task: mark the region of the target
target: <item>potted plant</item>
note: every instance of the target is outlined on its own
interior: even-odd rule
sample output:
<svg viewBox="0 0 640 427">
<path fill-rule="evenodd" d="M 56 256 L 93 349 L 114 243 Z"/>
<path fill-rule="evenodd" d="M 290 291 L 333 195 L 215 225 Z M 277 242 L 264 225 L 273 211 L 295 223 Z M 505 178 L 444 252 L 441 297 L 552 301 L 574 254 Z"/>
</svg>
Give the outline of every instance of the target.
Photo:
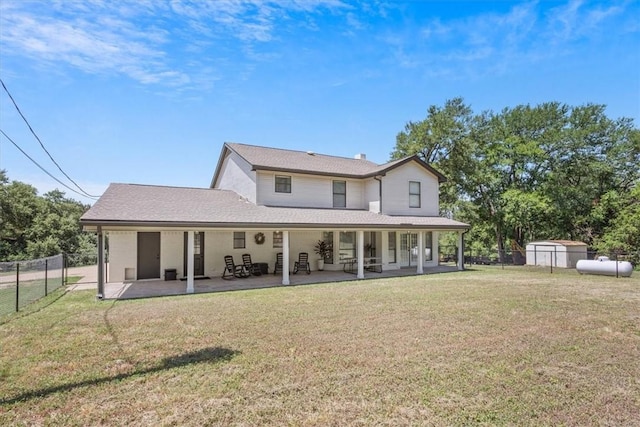
<svg viewBox="0 0 640 427">
<path fill-rule="evenodd" d="M 318 259 L 318 265 L 317 263 L 318 270 L 322 271 L 324 268 L 324 261 L 330 254 L 332 250 L 332 244 L 323 240 L 318 240 L 314 247 L 314 252 L 320 256 L 320 259 Z"/>
</svg>

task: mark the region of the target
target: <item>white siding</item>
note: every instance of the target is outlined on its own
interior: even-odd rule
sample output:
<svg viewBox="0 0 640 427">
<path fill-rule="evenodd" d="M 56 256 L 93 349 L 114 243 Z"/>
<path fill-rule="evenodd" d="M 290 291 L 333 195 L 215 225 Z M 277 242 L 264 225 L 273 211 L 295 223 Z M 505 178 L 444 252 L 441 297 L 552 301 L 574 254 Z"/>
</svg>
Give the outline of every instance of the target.
<svg viewBox="0 0 640 427">
<path fill-rule="evenodd" d="M 218 182 L 215 188 L 234 191 L 254 203 L 256 203 L 256 172 L 251 170 L 252 166 L 235 153 L 231 152 L 223 162 L 220 172 Z"/>
<path fill-rule="evenodd" d="M 346 209 L 365 209 L 363 182 L 358 180 L 346 180 L 342 178 L 282 173 L 259 171 L 257 175 L 257 204 L 264 205 L 294 207 L 333 208 L 333 180 L 346 181 L 347 188 L 346 193 Z M 291 177 L 291 193 L 275 193 L 275 175 Z"/>
<path fill-rule="evenodd" d="M 225 267 L 224 260 L 224 255 L 233 255 L 236 263 L 241 263 L 241 251 L 239 256 L 232 248 L 233 246 L 233 233 L 225 231 L 207 231 L 205 234 L 205 258 L 204 262 L 205 268 L 205 275 L 212 277 L 218 277 L 222 276 Z M 246 236 L 250 236 L 248 232 Z"/>
<path fill-rule="evenodd" d="M 135 280 L 137 277 L 137 232 L 133 231 L 111 231 L 108 233 L 109 241 L 109 247 L 108 282 L 121 282 L 125 281 L 125 273 L 127 270 L 133 276 L 126 278 L 128 280 Z"/>
<path fill-rule="evenodd" d="M 380 212 L 380 205 L 379 201 L 380 197 L 380 183 L 376 180 L 372 178 L 366 180 L 363 184 L 364 188 L 364 198 L 365 208 L 368 208 L 370 211 L 378 213 Z"/>
<path fill-rule="evenodd" d="M 579 260 L 584 260 L 588 259 L 587 256 L 587 246 L 572 246 L 568 248 L 567 261 L 566 268 L 575 268 Z"/>
<path fill-rule="evenodd" d="M 177 272 L 177 277 L 182 277 L 186 276 L 184 269 L 184 231 L 163 231 L 161 234 L 161 239 L 160 244 L 161 248 L 160 252 L 161 256 L 161 276 L 164 280 L 164 270 L 175 268 Z"/>
<path fill-rule="evenodd" d="M 242 254 L 249 253 L 254 263 L 259 262 L 268 264 L 271 274 L 275 266 L 276 254 L 284 249 L 273 247 L 273 230 L 247 230 L 245 234 L 245 248 L 233 249 L 233 231 L 224 231 L 206 232 L 205 239 L 205 274 L 211 277 L 222 276 L 224 269 L 224 256 L 232 255 L 236 264 L 242 264 Z M 316 264 L 315 259 L 319 258 L 313 251 L 314 243 L 321 238 L 322 232 L 290 232 L 290 268 L 293 269 L 294 262 L 297 261 L 299 252 L 308 252 L 312 270 L 316 270 Z M 255 235 L 260 232 L 265 235 L 265 242 L 260 245 L 255 242 Z"/>
<path fill-rule="evenodd" d="M 367 204 L 365 207 L 364 184 L 362 181 L 347 181 L 347 209 L 367 209 L 369 205 Z M 333 192 L 331 195 L 331 203 L 333 203 Z M 337 180 L 341 180 L 338 177 Z"/>
<path fill-rule="evenodd" d="M 438 178 L 414 162 L 410 162 L 390 171 L 382 178 L 383 184 L 382 208 L 384 214 L 393 215 L 439 216 L 439 187 Z M 421 208 L 409 208 L 409 181 L 416 181 L 421 183 Z"/>
</svg>

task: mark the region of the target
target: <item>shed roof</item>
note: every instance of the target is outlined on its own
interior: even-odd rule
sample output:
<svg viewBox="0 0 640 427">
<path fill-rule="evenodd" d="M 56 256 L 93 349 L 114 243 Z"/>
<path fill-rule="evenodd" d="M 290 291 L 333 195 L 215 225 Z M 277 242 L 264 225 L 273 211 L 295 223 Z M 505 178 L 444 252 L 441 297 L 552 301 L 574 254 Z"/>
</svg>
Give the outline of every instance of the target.
<svg viewBox="0 0 640 427">
<path fill-rule="evenodd" d="M 287 227 L 292 228 L 375 228 L 404 229 L 425 228 L 455 230 L 470 228 L 468 224 L 441 217 L 401 216 L 384 215 L 364 210 L 275 207 L 255 205 L 233 191 L 204 188 L 190 188 L 116 183 L 110 185 L 100 199 L 82 216 L 80 221 L 83 226 L 90 228 L 99 225 L 184 227 L 193 226 L 231 228 Z"/>
<path fill-rule="evenodd" d="M 541 241 L 529 242 L 528 245 L 543 244 L 548 244 L 562 246 L 587 246 L 587 244 L 583 242 L 578 241 L 564 240 L 543 240 L 545 241 Z"/>
<path fill-rule="evenodd" d="M 384 174 L 390 170 L 410 161 L 414 161 L 437 177 L 440 183 L 446 181 L 446 177 L 415 155 L 396 160 L 380 165 L 367 160 L 326 155 L 318 153 L 258 146 L 226 142 L 223 147 L 219 162 L 212 180 L 211 187 L 214 187 L 223 162 L 228 152 L 234 152 L 248 162 L 254 170 L 263 170 L 342 177 L 365 178 Z"/>
</svg>

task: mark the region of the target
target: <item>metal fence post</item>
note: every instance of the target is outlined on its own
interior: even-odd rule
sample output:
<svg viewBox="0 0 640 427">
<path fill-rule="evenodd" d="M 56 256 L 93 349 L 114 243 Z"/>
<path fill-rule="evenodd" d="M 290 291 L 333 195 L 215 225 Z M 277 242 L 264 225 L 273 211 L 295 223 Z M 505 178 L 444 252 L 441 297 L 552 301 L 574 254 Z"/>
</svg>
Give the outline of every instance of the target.
<svg viewBox="0 0 640 427">
<path fill-rule="evenodd" d="M 48 259 L 45 259 L 45 296 L 49 295 L 48 294 Z"/>
<path fill-rule="evenodd" d="M 552 275 L 553 271 L 553 253 L 552 251 L 548 252 L 550 253 L 550 272 Z"/>
<path fill-rule="evenodd" d="M 17 313 L 19 310 L 19 268 L 20 264 L 18 263 L 16 263 L 16 300 L 15 307 Z"/>
<path fill-rule="evenodd" d="M 68 280 L 68 255 L 65 253 L 63 253 L 62 273 L 62 281 L 61 285 L 66 285 Z"/>
</svg>

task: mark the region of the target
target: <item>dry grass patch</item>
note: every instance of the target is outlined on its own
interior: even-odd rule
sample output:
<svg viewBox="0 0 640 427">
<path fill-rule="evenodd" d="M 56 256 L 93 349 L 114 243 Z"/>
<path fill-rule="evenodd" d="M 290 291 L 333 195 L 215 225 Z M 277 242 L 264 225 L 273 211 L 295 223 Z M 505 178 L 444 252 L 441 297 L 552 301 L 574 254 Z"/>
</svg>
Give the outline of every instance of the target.
<svg viewBox="0 0 640 427">
<path fill-rule="evenodd" d="M 438 275 L 115 302 L 95 302 L 91 292 L 69 293 L 48 308 L 0 325 L 0 424 L 113 425 L 469 425 L 637 425 L 640 411 L 640 279 L 624 279 L 484 267 L 475 271 Z"/>
</svg>

